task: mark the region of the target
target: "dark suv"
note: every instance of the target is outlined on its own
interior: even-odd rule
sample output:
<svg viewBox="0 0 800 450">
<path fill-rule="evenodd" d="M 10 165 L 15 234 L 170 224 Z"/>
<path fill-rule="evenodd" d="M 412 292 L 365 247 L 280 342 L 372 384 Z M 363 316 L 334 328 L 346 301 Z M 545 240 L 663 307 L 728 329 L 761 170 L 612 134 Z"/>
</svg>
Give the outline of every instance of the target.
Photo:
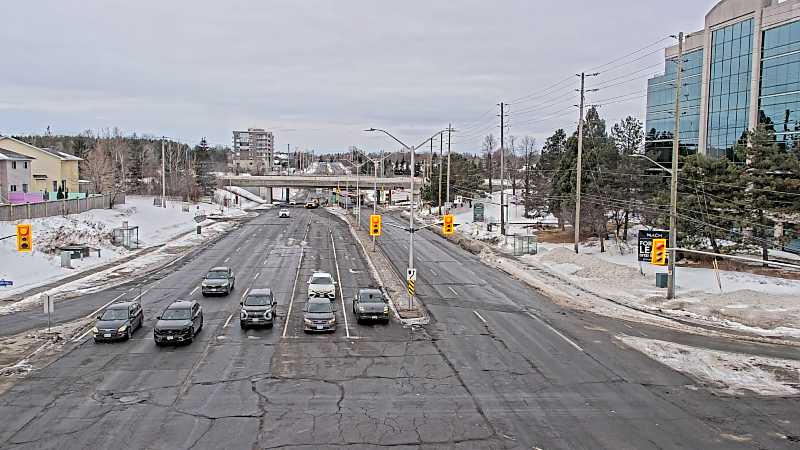
<svg viewBox="0 0 800 450">
<path fill-rule="evenodd" d="M 272 328 L 277 304 L 274 298 L 273 292 L 269 289 L 251 289 L 240 304 L 241 305 L 240 316 L 240 325 L 242 329 L 251 326 L 268 325 Z"/>
<path fill-rule="evenodd" d="M 117 340 L 122 339 L 130 339 L 132 333 L 143 325 L 143 311 L 141 305 L 136 302 L 120 302 L 109 305 L 98 317 L 92 332 L 96 342 Z"/>
<path fill-rule="evenodd" d="M 235 286 L 235 277 L 231 268 L 227 267 L 213 267 L 204 278 L 201 284 L 202 295 L 204 296 L 216 294 L 229 295 Z"/>
<path fill-rule="evenodd" d="M 353 312 L 358 322 L 365 320 L 380 320 L 387 324 L 390 319 L 389 304 L 383 294 L 379 289 L 371 288 L 360 289 L 353 300 Z"/>
<path fill-rule="evenodd" d="M 203 326 L 203 312 L 199 303 L 195 301 L 176 301 L 171 304 L 157 317 L 157 321 L 154 327 L 154 338 L 156 345 L 161 345 L 167 343 L 173 343 L 184 342 L 191 343 L 197 333 L 199 333 Z"/>
</svg>

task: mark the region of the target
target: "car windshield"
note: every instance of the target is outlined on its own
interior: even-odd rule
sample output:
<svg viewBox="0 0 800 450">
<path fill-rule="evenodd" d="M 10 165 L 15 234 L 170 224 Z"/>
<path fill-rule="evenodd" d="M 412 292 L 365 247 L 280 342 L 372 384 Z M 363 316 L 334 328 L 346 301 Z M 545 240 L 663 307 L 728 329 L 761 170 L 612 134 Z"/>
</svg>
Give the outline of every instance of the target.
<svg viewBox="0 0 800 450">
<path fill-rule="evenodd" d="M 384 301 L 381 293 L 374 292 L 376 293 L 361 293 L 359 297 L 359 301 L 363 303 L 383 303 Z"/>
<path fill-rule="evenodd" d="M 226 279 L 227 277 L 227 272 L 223 271 L 211 271 L 207 274 L 206 278 L 209 279 Z"/>
<path fill-rule="evenodd" d="M 102 315 L 100 320 L 112 321 L 110 320 L 123 320 L 128 318 L 128 309 L 107 309 Z"/>
<path fill-rule="evenodd" d="M 182 308 L 178 309 L 168 309 L 161 315 L 161 320 L 190 320 L 191 316 L 190 310 L 186 308 Z"/>
<path fill-rule="evenodd" d="M 269 296 L 259 295 L 248 295 L 245 300 L 244 304 L 247 306 L 268 306 L 271 304 Z"/>
<path fill-rule="evenodd" d="M 333 284 L 333 282 L 331 278 L 327 276 L 316 276 L 311 279 L 311 284 L 320 285 L 328 285 Z"/>
<path fill-rule="evenodd" d="M 308 304 L 308 312 L 313 313 L 328 313 L 332 312 L 332 305 L 328 302 L 314 302 Z"/>
</svg>

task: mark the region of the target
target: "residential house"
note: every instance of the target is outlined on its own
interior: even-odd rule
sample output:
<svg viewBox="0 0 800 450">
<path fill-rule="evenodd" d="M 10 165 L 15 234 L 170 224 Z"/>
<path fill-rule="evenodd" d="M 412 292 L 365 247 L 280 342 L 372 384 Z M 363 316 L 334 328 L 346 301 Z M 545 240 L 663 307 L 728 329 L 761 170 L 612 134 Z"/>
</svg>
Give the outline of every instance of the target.
<svg viewBox="0 0 800 450">
<path fill-rule="evenodd" d="M 31 181 L 29 190 L 33 192 L 57 192 L 59 188 L 68 190 L 70 192 L 79 192 L 79 162 L 81 158 L 53 149 L 43 149 L 10 137 L 0 136 L 0 149 L 10 151 L 33 158 L 31 162 Z"/>
<path fill-rule="evenodd" d="M 11 203 L 26 203 L 31 181 L 31 169 L 33 158 L 11 151 L 0 149 L 0 204 Z M 38 194 L 38 201 L 42 201 L 42 196 Z"/>
</svg>

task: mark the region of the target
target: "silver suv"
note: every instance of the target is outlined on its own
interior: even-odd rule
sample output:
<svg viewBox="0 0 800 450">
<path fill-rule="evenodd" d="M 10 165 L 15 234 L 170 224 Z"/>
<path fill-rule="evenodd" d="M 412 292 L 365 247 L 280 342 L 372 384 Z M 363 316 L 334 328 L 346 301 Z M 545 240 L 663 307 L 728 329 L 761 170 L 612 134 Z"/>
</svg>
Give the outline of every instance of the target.
<svg viewBox="0 0 800 450">
<path fill-rule="evenodd" d="M 201 284 L 202 295 L 204 296 L 218 294 L 229 295 L 235 287 L 235 277 L 231 268 L 227 267 L 213 267 L 204 278 Z"/>
<path fill-rule="evenodd" d="M 314 272 L 308 281 L 308 298 L 326 298 L 334 302 L 336 296 L 335 295 L 336 287 L 337 283 L 329 273 L 325 272 Z"/>
</svg>

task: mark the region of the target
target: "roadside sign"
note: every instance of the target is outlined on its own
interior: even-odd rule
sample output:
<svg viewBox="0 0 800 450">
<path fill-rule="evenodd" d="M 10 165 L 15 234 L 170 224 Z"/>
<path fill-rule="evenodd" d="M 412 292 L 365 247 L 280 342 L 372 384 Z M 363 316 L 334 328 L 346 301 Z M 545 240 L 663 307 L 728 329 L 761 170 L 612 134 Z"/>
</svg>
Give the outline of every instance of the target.
<svg viewBox="0 0 800 450">
<path fill-rule="evenodd" d="M 206 220 L 207 218 L 207 216 L 203 214 L 199 214 L 201 215 L 197 215 L 193 218 L 196 223 L 200 223 Z"/>
<path fill-rule="evenodd" d="M 416 281 L 417 275 L 417 269 L 415 268 L 408 268 L 407 271 L 407 281 Z"/>
<path fill-rule="evenodd" d="M 654 239 L 669 239 L 669 231 L 665 230 L 640 230 L 638 234 L 638 261 L 651 262 L 652 258 L 652 248 Z"/>
<path fill-rule="evenodd" d="M 50 314 L 54 312 L 54 304 L 53 297 L 48 295 L 43 298 L 43 305 L 44 313 L 46 314 Z"/>
<path fill-rule="evenodd" d="M 484 222 L 485 218 L 484 214 L 485 210 L 484 204 L 482 203 L 475 203 L 473 209 L 473 221 L 476 222 Z"/>
<path fill-rule="evenodd" d="M 0 287 L 4 287 L 11 286 L 13 285 L 13 281 L 10 280 L 0 279 Z"/>
</svg>

